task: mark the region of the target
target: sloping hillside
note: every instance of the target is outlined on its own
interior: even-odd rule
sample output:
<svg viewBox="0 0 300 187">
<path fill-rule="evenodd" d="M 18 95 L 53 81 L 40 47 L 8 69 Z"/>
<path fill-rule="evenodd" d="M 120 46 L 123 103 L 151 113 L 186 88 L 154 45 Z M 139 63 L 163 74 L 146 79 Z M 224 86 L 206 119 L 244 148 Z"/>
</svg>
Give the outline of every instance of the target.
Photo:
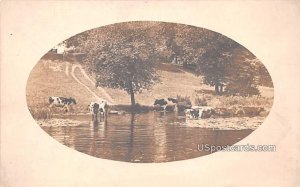
<svg viewBox="0 0 300 187">
<path fill-rule="evenodd" d="M 49 60 L 40 60 L 33 69 L 28 79 L 27 90 L 27 98 L 29 106 L 42 106 L 46 104 L 49 96 L 58 96 L 73 97 L 77 99 L 79 105 L 86 106 L 91 101 L 101 98 L 111 101 L 114 104 L 130 104 L 130 97 L 125 91 L 106 88 L 95 88 L 92 76 L 87 79 L 87 76 L 82 68 L 77 64 L 57 60 L 53 61 Z M 176 97 L 177 95 L 186 96 L 193 96 L 196 90 L 204 89 L 209 89 L 209 87 L 200 84 L 200 78 L 190 73 L 184 71 L 173 65 L 164 64 L 159 67 L 158 72 L 162 80 L 149 91 L 146 90 L 141 93 L 136 95 L 137 102 L 144 105 L 152 105 L 154 100 L 157 98 L 172 97 Z"/>
<path fill-rule="evenodd" d="M 125 91 L 107 88 L 95 88 L 95 86 L 93 78 L 87 75 L 83 68 L 77 63 L 68 62 L 60 60 L 49 60 L 41 59 L 33 69 L 28 79 L 27 88 L 27 101 L 29 107 L 42 107 L 48 105 L 48 98 L 51 96 L 57 96 L 72 97 L 76 99 L 78 103 L 75 108 L 81 111 L 86 109 L 88 104 L 92 101 L 103 99 L 107 100 L 112 104 L 130 104 L 130 96 Z M 146 90 L 136 95 L 136 100 L 139 104 L 146 105 L 153 105 L 154 100 L 158 98 L 175 97 L 178 95 L 191 97 L 190 98 L 193 104 L 196 97 L 204 96 L 203 91 L 209 92 L 212 88 L 201 83 L 201 77 L 198 77 L 184 70 L 179 66 L 168 64 L 160 64 L 158 68 L 158 73 L 160 77 L 160 82 L 154 86 L 152 90 Z M 273 97 L 273 89 L 267 88 L 269 97 Z M 220 103 L 221 98 L 214 98 L 213 99 L 218 101 L 214 103 Z"/>
</svg>

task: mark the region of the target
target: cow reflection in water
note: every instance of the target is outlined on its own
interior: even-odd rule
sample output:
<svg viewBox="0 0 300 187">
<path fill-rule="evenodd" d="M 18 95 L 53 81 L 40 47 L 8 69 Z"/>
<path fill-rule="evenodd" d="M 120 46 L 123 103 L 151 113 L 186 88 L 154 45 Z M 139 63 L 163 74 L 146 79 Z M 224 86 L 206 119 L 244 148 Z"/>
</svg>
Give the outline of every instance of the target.
<svg viewBox="0 0 300 187">
<path fill-rule="evenodd" d="M 102 122 L 97 121 L 99 120 L 94 120 L 90 122 L 90 136 L 92 140 L 89 150 L 89 154 L 95 156 L 101 154 L 98 151 L 98 147 L 99 145 L 97 144 L 100 139 L 105 139 L 107 135 L 107 120 L 106 120 Z"/>
<path fill-rule="evenodd" d="M 106 134 L 105 135 L 107 128 L 107 121 L 102 122 L 94 121 L 95 122 L 91 122 L 91 132 L 93 137 L 98 138 L 105 138 Z M 95 137 L 96 136 L 98 137 Z"/>
<path fill-rule="evenodd" d="M 92 129 L 90 130 L 92 139 L 93 140 L 90 148 L 89 153 L 92 155 L 98 155 L 97 149 L 98 145 L 97 144 L 97 140 L 102 139 L 104 139 L 106 136 L 107 126 L 107 122 L 108 106 L 106 101 L 102 101 L 98 102 L 91 102 L 88 107 L 89 107 L 90 113 L 92 114 L 91 127 Z M 103 115 L 104 120 L 102 123 L 101 120 L 101 112 Z M 98 122 L 98 118 L 99 116 L 99 120 Z"/>
</svg>

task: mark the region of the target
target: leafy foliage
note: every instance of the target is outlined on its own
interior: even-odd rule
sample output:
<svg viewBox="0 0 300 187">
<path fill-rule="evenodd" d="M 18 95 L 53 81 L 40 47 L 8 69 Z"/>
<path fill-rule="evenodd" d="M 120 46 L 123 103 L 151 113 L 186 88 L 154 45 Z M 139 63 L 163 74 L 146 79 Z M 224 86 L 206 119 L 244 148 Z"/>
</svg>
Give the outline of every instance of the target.
<svg viewBox="0 0 300 187">
<path fill-rule="evenodd" d="M 217 33 L 204 29 L 181 24 L 157 22 L 125 22 L 106 26 L 79 34 L 67 40 L 67 46 L 74 46 L 76 51 L 82 53 L 86 54 L 84 62 L 91 72 L 96 78 L 97 82 L 96 86 L 101 86 L 125 90 L 131 96 L 132 104 L 134 104 L 134 94 L 151 88 L 154 84 L 158 82 L 159 78 L 155 71 L 156 63 L 161 62 L 168 62 L 175 61 L 190 69 L 197 74 L 203 76 L 203 83 L 215 87 L 215 93 L 220 94 L 225 93 L 231 95 L 255 95 L 259 94 L 257 87 L 264 80 L 264 84 L 272 85 L 271 79 L 267 71 L 257 58 L 246 49 L 237 43 L 226 37 Z"/>
<path fill-rule="evenodd" d="M 152 61 L 154 53 L 152 41 L 146 36 L 145 32 L 147 32 L 144 28 L 132 27 L 129 25 L 124 25 L 121 29 L 119 25 L 115 25 L 104 29 L 105 30 L 92 30 L 85 41 L 81 42 L 79 46 L 80 50 L 86 52 L 87 56 L 85 60 L 90 70 L 96 77 L 96 86 L 101 86 L 125 90 L 131 97 L 132 105 L 135 105 L 135 101 L 134 94 L 151 88 L 155 83 L 159 81 L 157 74 L 154 68 L 156 63 Z"/>
</svg>

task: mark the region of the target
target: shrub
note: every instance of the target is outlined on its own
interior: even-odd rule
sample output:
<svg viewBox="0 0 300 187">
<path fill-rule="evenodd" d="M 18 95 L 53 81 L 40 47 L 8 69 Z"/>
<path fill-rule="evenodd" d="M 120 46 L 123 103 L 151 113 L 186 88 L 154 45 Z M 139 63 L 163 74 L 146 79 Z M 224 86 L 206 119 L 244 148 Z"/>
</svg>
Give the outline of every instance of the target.
<svg viewBox="0 0 300 187">
<path fill-rule="evenodd" d="M 195 98 L 195 105 L 198 106 L 207 106 L 208 104 L 208 103 L 205 97 L 199 97 Z"/>
<path fill-rule="evenodd" d="M 178 104 L 183 105 L 191 105 L 191 100 L 189 96 L 183 96 L 177 95 L 178 103 Z"/>
<path fill-rule="evenodd" d="M 247 83 L 246 85 L 242 84 L 236 84 L 230 83 L 232 84 L 228 84 L 225 89 L 225 93 L 226 95 L 243 96 L 247 96 L 260 95 L 260 92 L 258 88 L 254 85 L 247 86 Z"/>
<path fill-rule="evenodd" d="M 38 108 L 32 109 L 34 108 L 28 108 L 32 116 L 35 120 L 44 120 L 44 121 L 52 118 L 53 116 L 53 114 L 51 110 L 47 107 L 42 107 L 44 108 Z"/>
<path fill-rule="evenodd" d="M 192 105 L 191 100 L 189 96 L 183 96 L 177 95 L 178 103 L 177 108 L 178 106 L 178 111 L 181 112 L 182 112 L 186 109 L 189 108 L 191 108 Z"/>
<path fill-rule="evenodd" d="M 197 94 L 195 98 L 195 105 L 198 105 L 205 106 L 205 104 L 208 106 L 219 108 L 238 107 L 244 106 L 253 107 L 263 107 L 267 109 L 271 108 L 273 102 L 273 98 L 264 97 L 260 96 L 246 96 L 248 97 L 240 96 L 225 96 L 227 95 L 219 96 L 214 96 L 206 94 L 197 95 L 199 94 Z"/>
</svg>

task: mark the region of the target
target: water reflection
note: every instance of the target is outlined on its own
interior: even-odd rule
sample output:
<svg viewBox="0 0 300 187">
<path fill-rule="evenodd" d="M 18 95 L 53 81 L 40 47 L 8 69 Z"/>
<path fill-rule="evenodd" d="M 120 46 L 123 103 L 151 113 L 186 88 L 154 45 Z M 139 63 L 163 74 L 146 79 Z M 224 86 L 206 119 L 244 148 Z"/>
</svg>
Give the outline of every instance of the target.
<svg viewBox="0 0 300 187">
<path fill-rule="evenodd" d="M 205 129 L 194 127 L 189 127 L 182 125 L 184 118 L 173 113 L 160 114 L 162 113 L 154 113 L 140 114 L 110 115 L 106 121 L 96 122 L 90 122 L 90 116 L 76 116 L 71 118 L 82 122 L 79 126 L 61 127 L 42 127 L 47 133 L 63 144 L 79 151 L 96 157 L 129 162 L 163 162 L 187 159 L 209 154 L 209 152 L 197 151 L 197 144 L 224 145 L 232 145 L 251 133 L 253 130 L 221 130 Z"/>
<path fill-rule="evenodd" d="M 164 162 L 162 161 L 167 160 L 166 155 L 166 151 L 167 153 L 166 147 L 163 145 L 166 145 L 167 141 L 166 126 L 164 125 L 162 125 L 161 128 L 154 128 L 153 130 L 153 134 L 155 146 L 156 147 L 153 161 L 156 162 Z"/>
<path fill-rule="evenodd" d="M 106 136 L 107 121 L 101 122 L 97 122 L 99 121 L 95 120 L 91 122 L 90 123 L 90 130 L 91 144 L 88 155 L 89 154 L 91 155 L 95 155 L 99 154 L 97 152 L 98 143 L 97 140 L 102 139 L 104 139 Z"/>
</svg>

